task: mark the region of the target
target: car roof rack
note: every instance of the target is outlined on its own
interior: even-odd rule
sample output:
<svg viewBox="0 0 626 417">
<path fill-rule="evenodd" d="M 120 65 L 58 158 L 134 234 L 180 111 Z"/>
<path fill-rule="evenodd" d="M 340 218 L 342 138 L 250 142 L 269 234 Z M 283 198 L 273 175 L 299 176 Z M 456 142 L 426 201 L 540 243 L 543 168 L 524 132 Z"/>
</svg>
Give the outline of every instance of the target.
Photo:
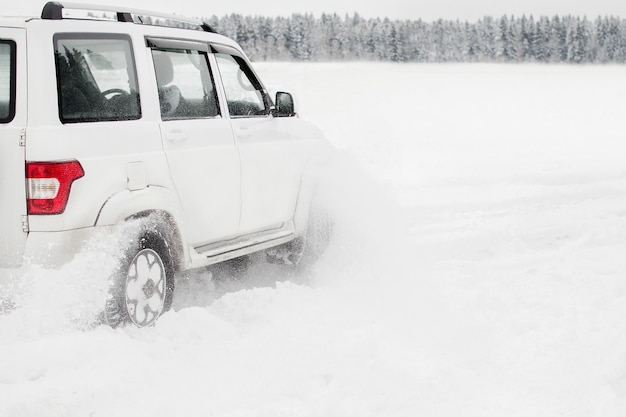
<svg viewBox="0 0 626 417">
<path fill-rule="evenodd" d="M 190 29 L 201 30 L 206 32 L 217 33 L 215 29 L 205 22 L 200 20 L 172 14 L 167 14 L 149 11 L 110 6 L 64 2 L 58 2 L 50 1 L 43 7 L 41 18 L 51 20 L 74 19 L 102 20 L 123 22 Z"/>
</svg>

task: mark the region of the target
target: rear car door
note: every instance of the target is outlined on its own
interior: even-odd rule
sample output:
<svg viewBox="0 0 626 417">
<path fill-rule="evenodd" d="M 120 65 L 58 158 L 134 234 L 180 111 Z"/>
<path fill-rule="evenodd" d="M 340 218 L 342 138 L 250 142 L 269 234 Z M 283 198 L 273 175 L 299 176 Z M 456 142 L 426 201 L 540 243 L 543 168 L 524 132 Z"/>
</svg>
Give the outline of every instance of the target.
<svg viewBox="0 0 626 417">
<path fill-rule="evenodd" d="M 171 175 L 183 207 L 189 242 L 196 247 L 231 238 L 237 235 L 241 205 L 240 186 L 240 160 L 229 122 L 222 114 L 208 58 L 208 45 L 200 42 L 149 38 L 148 42 L 154 64 L 161 111 L 161 133 Z"/>
<path fill-rule="evenodd" d="M 15 267 L 21 265 L 27 236 L 26 229 L 25 151 L 22 139 L 25 134 L 26 120 L 26 70 L 25 47 L 25 31 L 21 29 L 0 28 L 0 267 Z"/>
</svg>

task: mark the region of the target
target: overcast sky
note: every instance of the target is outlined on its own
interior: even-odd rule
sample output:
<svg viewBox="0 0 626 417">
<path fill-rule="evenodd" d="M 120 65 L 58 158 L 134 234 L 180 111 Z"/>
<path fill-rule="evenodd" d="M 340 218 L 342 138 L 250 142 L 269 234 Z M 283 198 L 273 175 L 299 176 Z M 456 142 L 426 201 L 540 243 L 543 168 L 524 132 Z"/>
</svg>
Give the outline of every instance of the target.
<svg viewBox="0 0 626 417">
<path fill-rule="evenodd" d="M 626 0 L 375 0 L 310 0 L 305 2 L 293 0 L 111 0 L 71 0 L 75 2 L 86 2 L 98 4 L 123 4 L 128 7 L 169 12 L 197 17 L 238 13 L 246 15 L 286 16 L 296 12 L 300 13 L 311 12 L 318 15 L 323 12 L 345 14 L 359 13 L 362 17 L 389 17 L 393 19 L 421 19 L 431 21 L 439 18 L 468 20 L 473 21 L 487 15 L 497 17 L 505 14 L 519 16 L 523 14 L 536 16 L 545 15 L 585 15 L 591 18 L 601 15 L 612 15 L 626 18 Z M 33 0 L 21 0 L 10 6 L 3 5 L 1 15 L 39 15 L 45 1 Z"/>
</svg>

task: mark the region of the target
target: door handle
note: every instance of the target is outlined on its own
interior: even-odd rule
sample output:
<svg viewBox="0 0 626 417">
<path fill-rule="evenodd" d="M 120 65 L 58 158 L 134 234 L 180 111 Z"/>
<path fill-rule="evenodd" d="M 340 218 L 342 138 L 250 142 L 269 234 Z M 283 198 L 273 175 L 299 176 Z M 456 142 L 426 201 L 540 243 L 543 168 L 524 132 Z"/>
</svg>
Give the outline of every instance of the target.
<svg viewBox="0 0 626 417">
<path fill-rule="evenodd" d="M 240 127 L 236 129 L 236 134 L 238 138 L 247 138 L 252 136 L 252 132 L 251 131 L 248 127 Z"/>
<path fill-rule="evenodd" d="M 187 135 L 183 132 L 171 132 L 167 133 L 166 138 L 169 142 L 175 143 L 180 142 L 187 139 Z"/>
</svg>

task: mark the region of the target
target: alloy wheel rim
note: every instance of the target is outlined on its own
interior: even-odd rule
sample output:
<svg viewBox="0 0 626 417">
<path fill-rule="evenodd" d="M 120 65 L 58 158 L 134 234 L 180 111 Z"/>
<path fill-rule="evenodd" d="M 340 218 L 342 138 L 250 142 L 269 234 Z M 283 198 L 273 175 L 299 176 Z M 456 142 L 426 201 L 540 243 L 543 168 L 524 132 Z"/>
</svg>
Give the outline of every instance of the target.
<svg viewBox="0 0 626 417">
<path fill-rule="evenodd" d="M 140 327 L 145 327 L 153 324 L 163 311 L 166 289 L 166 277 L 165 268 L 160 256 L 154 250 L 146 248 L 139 251 L 130 264 L 127 272 L 126 283 L 126 305 L 129 316 L 133 323 Z"/>
</svg>

